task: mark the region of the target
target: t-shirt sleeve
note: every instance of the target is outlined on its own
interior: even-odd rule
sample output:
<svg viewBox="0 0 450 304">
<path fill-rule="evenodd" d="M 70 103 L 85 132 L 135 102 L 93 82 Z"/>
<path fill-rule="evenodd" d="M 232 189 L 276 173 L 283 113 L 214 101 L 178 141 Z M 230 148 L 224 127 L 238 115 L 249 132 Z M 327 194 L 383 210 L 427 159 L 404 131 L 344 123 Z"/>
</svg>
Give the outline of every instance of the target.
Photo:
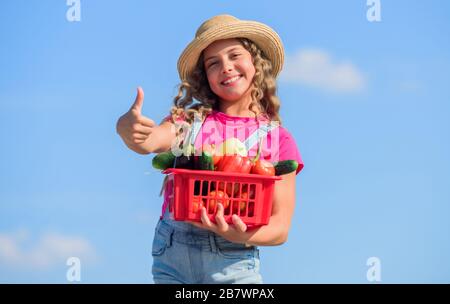
<svg viewBox="0 0 450 304">
<path fill-rule="evenodd" d="M 160 124 L 161 124 L 167 121 L 173 123 L 175 123 L 171 114 L 169 114 L 162 119 Z M 178 123 L 181 123 L 185 121 L 184 116 L 184 115 L 180 116 L 176 119 L 177 124 Z"/>
<path fill-rule="evenodd" d="M 280 127 L 279 136 L 280 137 L 279 142 L 280 143 L 279 148 L 279 161 L 290 160 L 296 160 L 298 163 L 298 167 L 296 173 L 297 174 L 303 169 L 304 165 L 301 155 L 295 140 L 293 136 L 284 128 Z"/>
</svg>

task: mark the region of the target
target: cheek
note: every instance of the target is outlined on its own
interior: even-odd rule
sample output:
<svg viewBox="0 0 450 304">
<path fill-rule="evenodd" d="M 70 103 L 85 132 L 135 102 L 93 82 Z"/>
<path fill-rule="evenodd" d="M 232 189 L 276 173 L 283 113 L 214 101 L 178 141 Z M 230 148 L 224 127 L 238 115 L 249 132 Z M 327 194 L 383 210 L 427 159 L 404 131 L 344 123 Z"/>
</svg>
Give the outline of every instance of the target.
<svg viewBox="0 0 450 304">
<path fill-rule="evenodd" d="M 218 89 L 220 86 L 217 81 L 217 76 L 213 73 L 208 73 L 206 74 L 208 83 L 210 88 L 213 92 L 217 94 Z"/>
<path fill-rule="evenodd" d="M 246 71 L 245 72 L 249 78 L 253 78 L 253 77 L 255 73 L 255 68 L 252 62 L 248 60 L 246 60 L 241 63 L 241 65 L 242 69 Z"/>
</svg>

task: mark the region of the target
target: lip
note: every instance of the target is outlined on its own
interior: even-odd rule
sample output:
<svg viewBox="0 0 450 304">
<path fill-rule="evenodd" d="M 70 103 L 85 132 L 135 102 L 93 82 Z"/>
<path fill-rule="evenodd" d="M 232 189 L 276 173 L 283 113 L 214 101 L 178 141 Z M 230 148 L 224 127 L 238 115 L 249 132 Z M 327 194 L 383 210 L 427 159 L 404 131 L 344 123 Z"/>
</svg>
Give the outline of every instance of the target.
<svg viewBox="0 0 450 304">
<path fill-rule="evenodd" d="M 232 86 L 236 81 L 232 83 L 226 85 L 225 83 L 224 85 L 224 82 L 237 76 L 241 77 L 237 80 L 237 81 L 244 76 L 241 74 L 236 74 L 238 75 L 231 76 L 226 78 L 220 82 L 221 85 L 228 86 Z"/>
</svg>

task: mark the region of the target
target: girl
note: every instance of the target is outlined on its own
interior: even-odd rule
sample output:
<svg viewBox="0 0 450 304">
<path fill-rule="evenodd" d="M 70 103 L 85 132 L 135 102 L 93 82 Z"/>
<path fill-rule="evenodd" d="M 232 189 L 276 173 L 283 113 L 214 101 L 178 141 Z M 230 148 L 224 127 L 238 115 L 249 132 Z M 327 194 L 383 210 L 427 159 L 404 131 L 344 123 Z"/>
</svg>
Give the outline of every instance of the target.
<svg viewBox="0 0 450 304">
<path fill-rule="evenodd" d="M 194 147 L 199 148 L 206 143 L 219 144 L 228 138 L 236 137 L 246 142 L 249 156 L 256 154 L 258 140 L 266 141 L 261 155 L 265 160 L 273 161 L 293 159 L 299 163 L 297 171 L 283 176 L 275 185 L 272 214 L 268 225 L 257 227 L 247 227 L 237 214 L 232 216 L 232 225 L 225 221 L 223 204 L 218 204 L 214 222 L 209 219 L 205 208 L 201 208 L 201 222 L 182 222 L 171 220 L 167 207 L 171 194 L 171 183 L 164 184 L 164 203 L 161 217 L 156 228 L 152 249 L 153 263 L 152 272 L 155 283 L 263 283 L 259 270 L 259 246 L 279 245 L 286 242 L 295 204 L 295 177 L 304 166 L 294 139 L 286 129 L 271 123 L 280 121 L 279 113 L 280 103 L 276 95 L 276 77 L 283 66 L 284 52 L 280 38 L 269 26 L 253 21 L 243 21 L 229 15 L 218 15 L 204 22 L 197 30 L 195 39 L 188 45 L 179 58 L 178 69 L 182 82 L 170 113 L 158 126 L 152 120 L 141 115 L 144 93 L 139 87 L 136 100 L 130 110 L 120 118 L 117 124 L 117 131 L 129 148 L 141 154 L 167 152 L 177 140 L 184 138 L 179 123 L 196 124 L 196 117 L 201 117 L 201 121 L 198 136 L 194 137 Z"/>
</svg>

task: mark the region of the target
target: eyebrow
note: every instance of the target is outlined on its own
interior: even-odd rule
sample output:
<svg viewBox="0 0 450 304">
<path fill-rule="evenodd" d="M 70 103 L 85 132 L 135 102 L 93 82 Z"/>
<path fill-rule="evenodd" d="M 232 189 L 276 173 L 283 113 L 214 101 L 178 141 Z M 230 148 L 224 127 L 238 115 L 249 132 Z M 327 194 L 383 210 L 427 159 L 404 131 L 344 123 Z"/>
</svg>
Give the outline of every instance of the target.
<svg viewBox="0 0 450 304">
<path fill-rule="evenodd" d="M 204 60 L 204 64 L 205 63 L 209 60 L 214 58 L 218 56 L 211 56 L 207 58 Z M 240 48 L 238 47 L 234 47 L 232 48 L 228 51 L 226 52 L 229 53 L 238 49 Z"/>
</svg>

